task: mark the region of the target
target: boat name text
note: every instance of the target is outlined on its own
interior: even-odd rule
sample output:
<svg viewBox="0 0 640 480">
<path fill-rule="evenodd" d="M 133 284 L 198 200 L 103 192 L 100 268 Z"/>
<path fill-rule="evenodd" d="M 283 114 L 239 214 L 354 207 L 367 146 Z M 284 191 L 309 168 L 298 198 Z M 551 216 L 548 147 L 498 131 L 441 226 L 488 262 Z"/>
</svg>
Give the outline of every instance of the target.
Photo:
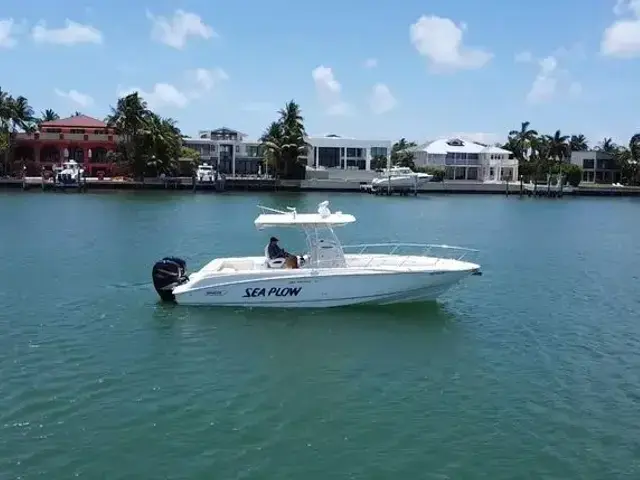
<svg viewBox="0 0 640 480">
<path fill-rule="evenodd" d="M 273 287 L 268 289 L 264 288 L 256 287 L 253 288 L 246 288 L 243 298 L 258 297 L 269 297 L 273 296 L 280 297 L 285 297 L 298 296 L 303 287 Z"/>
</svg>

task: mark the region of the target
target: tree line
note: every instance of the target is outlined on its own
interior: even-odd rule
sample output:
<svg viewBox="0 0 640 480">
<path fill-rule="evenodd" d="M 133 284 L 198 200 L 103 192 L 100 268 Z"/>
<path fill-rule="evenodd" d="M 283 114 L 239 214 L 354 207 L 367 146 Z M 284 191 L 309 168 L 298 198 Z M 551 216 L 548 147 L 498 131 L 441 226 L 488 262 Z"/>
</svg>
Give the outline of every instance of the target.
<svg viewBox="0 0 640 480">
<path fill-rule="evenodd" d="M 587 151 L 591 149 L 584 134 L 565 135 L 558 129 L 552 134 L 541 134 L 530 127 L 530 122 L 522 122 L 519 129 L 509 131 L 506 143 L 494 143 L 494 146 L 510 151 L 519 164 L 519 172 L 525 181 L 543 179 L 548 175 L 561 173 L 567 176 L 570 183 L 577 185 L 582 178 L 582 168 L 578 165 L 573 165 L 569 163 L 572 152 Z M 640 133 L 632 136 L 627 145 L 616 145 L 611 138 L 604 138 L 601 142 L 594 146 L 593 150 L 604 152 L 610 155 L 616 168 L 620 170 L 622 183 L 633 185 L 640 185 Z M 389 163 L 394 166 L 405 166 L 415 170 L 434 174 L 438 177 L 444 177 L 444 168 L 437 166 L 416 166 L 414 160 L 418 144 L 403 138 L 393 144 Z M 387 157 L 377 157 L 372 160 L 372 168 L 383 169 L 387 167 Z"/>
<path fill-rule="evenodd" d="M 512 152 L 519 162 L 521 174 L 532 176 L 549 173 L 554 173 L 570 159 L 572 152 L 586 151 L 590 149 L 588 142 L 584 135 L 580 134 L 564 135 L 559 129 L 552 135 L 539 134 L 535 129 L 530 128 L 530 122 L 526 121 L 521 123 L 520 129 L 510 131 L 507 141 L 502 147 Z M 630 185 L 640 185 L 640 133 L 632 135 L 627 145 L 616 145 L 611 138 L 605 138 L 593 147 L 593 150 L 600 151 L 610 156 L 616 169 L 620 170 L 622 183 Z"/>
<path fill-rule="evenodd" d="M 129 173 L 139 177 L 164 174 L 172 175 L 181 170 L 179 158 L 189 158 L 188 166 L 192 171 L 200 160 L 198 152 L 183 146 L 183 136 L 174 119 L 162 116 L 152 111 L 138 92 L 119 98 L 104 122 L 115 131 L 119 139 L 116 151 L 111 153 L 109 160 Z M 582 174 L 581 167 L 567 163 L 572 152 L 589 150 L 588 140 L 581 134 L 565 135 L 559 130 L 552 134 L 539 134 L 527 121 L 521 123 L 520 128 L 509 131 L 507 142 L 494 145 L 510 151 L 519 162 L 520 174 L 528 179 L 563 172 L 575 183 L 580 181 Z M 291 99 L 277 112 L 278 117 L 268 125 L 260 138 L 260 147 L 267 171 L 280 178 L 304 178 L 305 165 L 300 157 L 306 156 L 309 146 L 300 105 Z M 11 95 L 0 88 L 0 152 L 4 157 L 4 173 L 10 172 L 9 160 L 16 132 L 35 132 L 42 122 L 60 119 L 59 115 L 49 108 L 37 115 L 26 97 Z M 616 145 L 611 138 L 606 138 L 593 149 L 610 154 L 621 173 L 623 183 L 640 185 L 640 133 L 632 136 L 627 145 Z M 440 177 L 444 176 L 444 168 L 434 166 L 416 167 L 414 161 L 417 144 L 403 138 L 393 144 L 389 157 L 373 157 L 371 169 L 384 169 L 388 164 L 426 171 Z"/>
</svg>

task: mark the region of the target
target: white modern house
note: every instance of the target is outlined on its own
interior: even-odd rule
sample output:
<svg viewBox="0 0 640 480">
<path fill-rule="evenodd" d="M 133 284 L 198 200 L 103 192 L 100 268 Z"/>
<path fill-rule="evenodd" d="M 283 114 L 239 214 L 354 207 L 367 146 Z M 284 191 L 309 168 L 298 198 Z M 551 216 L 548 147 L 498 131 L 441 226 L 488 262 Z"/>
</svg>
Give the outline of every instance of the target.
<svg viewBox="0 0 640 480">
<path fill-rule="evenodd" d="M 620 182 L 621 178 L 621 170 L 616 161 L 614 155 L 602 151 L 591 150 L 587 151 L 577 151 L 571 152 L 570 163 L 577 165 L 583 169 L 582 183 L 593 183 L 610 184 Z"/>
<path fill-rule="evenodd" d="M 391 142 L 383 140 L 362 140 L 331 135 L 325 136 L 310 136 L 305 139 L 309 145 L 307 155 L 299 157 L 306 163 L 309 173 L 318 172 L 319 176 L 340 178 L 357 177 L 362 173 L 371 171 L 371 160 L 377 157 L 389 157 L 391 150 Z M 244 133 L 225 127 L 198 132 L 198 138 L 185 138 L 182 144 L 199 152 L 202 162 L 206 162 L 217 168 L 220 173 L 235 175 L 256 174 L 262 169 L 263 154 L 260 142 L 247 140 Z"/>
<path fill-rule="evenodd" d="M 310 136 L 306 138 L 310 146 L 307 157 L 307 166 L 314 168 L 353 170 L 371 170 L 371 160 L 377 157 L 383 157 L 388 158 L 391 152 L 392 142 L 387 140 L 367 140 L 343 137 L 332 134 L 324 136 Z"/>
<path fill-rule="evenodd" d="M 423 144 L 415 149 L 414 162 L 416 166 L 426 166 L 441 167 L 445 169 L 445 180 L 465 180 L 489 182 L 514 181 L 518 180 L 518 160 L 513 157 L 512 152 L 495 146 L 489 146 L 458 138 L 443 138 Z"/>
<path fill-rule="evenodd" d="M 221 173 L 229 175 L 235 175 L 258 174 L 262 169 L 262 150 L 259 141 L 246 141 L 247 135 L 238 131 L 226 127 L 222 127 L 214 130 L 204 130 L 198 132 L 198 138 L 183 138 L 183 145 L 199 152 L 201 161 L 208 163 L 213 166 Z"/>
</svg>

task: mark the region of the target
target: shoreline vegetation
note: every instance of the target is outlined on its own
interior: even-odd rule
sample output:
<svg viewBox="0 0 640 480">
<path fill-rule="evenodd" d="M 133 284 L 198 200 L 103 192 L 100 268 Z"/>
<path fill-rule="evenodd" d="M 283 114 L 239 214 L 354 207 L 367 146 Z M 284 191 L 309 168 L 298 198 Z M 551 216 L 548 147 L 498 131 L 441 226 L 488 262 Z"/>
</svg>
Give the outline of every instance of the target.
<svg viewBox="0 0 640 480">
<path fill-rule="evenodd" d="M 200 162 L 200 157 L 197 151 L 183 146 L 183 135 L 174 119 L 161 116 L 151 110 L 137 91 L 119 99 L 104 121 L 107 125 L 115 130 L 118 136 L 116 152 L 109 152 L 108 161 L 113 165 L 111 175 L 143 182 L 160 177 L 193 177 Z M 572 152 L 589 150 L 587 139 L 583 134 L 563 135 L 559 129 L 553 135 L 539 134 L 527 121 L 521 123 L 520 129 L 510 131 L 506 143 L 493 144 L 510 151 L 518 159 L 521 181 L 546 182 L 551 177 L 562 173 L 570 185 L 577 187 L 582 179 L 582 167 L 568 163 Z M 291 99 L 278 112 L 278 118 L 269 124 L 260 138 L 263 155 L 263 167 L 266 174 L 277 181 L 305 180 L 305 166 L 298 158 L 307 152 L 306 131 L 300 105 Z M 29 165 L 21 165 L 18 172 L 11 160 L 16 136 L 20 132 L 36 132 L 42 122 L 61 118 L 54 110 L 45 109 L 38 118 L 27 98 L 23 96 L 14 97 L 0 88 L 0 155 L 1 161 L 0 177 L 22 177 L 24 172 L 30 170 Z M 626 186 L 640 186 L 640 132 L 631 137 L 628 146 L 615 145 L 611 138 L 606 138 L 593 149 L 611 155 L 616 169 L 620 172 L 620 182 Z M 432 166 L 415 166 L 414 153 L 419 144 L 403 138 L 393 144 L 389 157 L 373 157 L 370 168 L 377 170 L 385 168 L 389 165 L 410 167 L 414 170 L 432 174 L 435 182 L 442 182 L 446 176 L 444 168 Z"/>
</svg>

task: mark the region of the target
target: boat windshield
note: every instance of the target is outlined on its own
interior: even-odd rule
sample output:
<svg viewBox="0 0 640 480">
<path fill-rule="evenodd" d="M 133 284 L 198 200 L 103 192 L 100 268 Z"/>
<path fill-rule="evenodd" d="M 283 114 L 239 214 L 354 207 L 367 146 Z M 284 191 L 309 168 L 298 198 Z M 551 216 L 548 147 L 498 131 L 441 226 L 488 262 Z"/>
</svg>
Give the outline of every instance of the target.
<svg viewBox="0 0 640 480">
<path fill-rule="evenodd" d="M 382 172 L 382 176 L 408 175 L 411 175 L 415 173 L 409 168 L 407 167 L 391 167 L 393 168 L 383 170 Z"/>
</svg>

